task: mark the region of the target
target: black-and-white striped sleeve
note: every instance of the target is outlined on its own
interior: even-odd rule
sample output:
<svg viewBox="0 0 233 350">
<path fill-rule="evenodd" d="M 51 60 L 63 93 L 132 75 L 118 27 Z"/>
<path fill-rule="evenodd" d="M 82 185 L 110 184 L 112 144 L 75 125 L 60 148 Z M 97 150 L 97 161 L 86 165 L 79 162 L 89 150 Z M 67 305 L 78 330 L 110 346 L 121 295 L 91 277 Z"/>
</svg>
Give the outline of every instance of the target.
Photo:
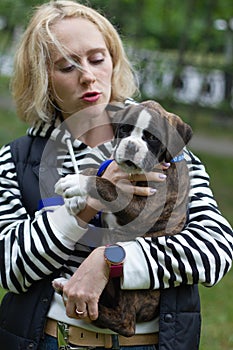
<svg viewBox="0 0 233 350">
<path fill-rule="evenodd" d="M 4 288 L 16 292 L 25 291 L 33 282 L 42 278 L 63 266 L 70 259 L 72 262 L 72 255 L 75 248 L 75 242 L 71 241 L 68 237 L 62 240 L 58 238 L 60 233 L 51 229 L 46 212 L 36 215 L 33 220 L 28 216 L 26 211 L 21 202 L 20 196 L 20 192 L 16 178 L 16 173 L 14 164 L 12 160 L 9 146 L 5 146 L 0 150 L 0 204 L 1 208 L 0 215 L 0 285 Z M 73 267 L 70 267 L 71 272 Z"/>
</svg>

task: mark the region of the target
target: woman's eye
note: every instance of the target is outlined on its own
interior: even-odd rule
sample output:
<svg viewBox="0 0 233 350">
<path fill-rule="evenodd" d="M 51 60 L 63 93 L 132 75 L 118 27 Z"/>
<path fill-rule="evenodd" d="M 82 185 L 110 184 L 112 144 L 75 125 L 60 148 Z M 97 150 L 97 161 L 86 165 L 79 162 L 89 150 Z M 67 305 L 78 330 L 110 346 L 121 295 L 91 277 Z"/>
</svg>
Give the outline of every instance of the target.
<svg viewBox="0 0 233 350">
<path fill-rule="evenodd" d="M 94 60 L 90 62 L 93 64 L 99 64 L 103 62 L 105 60 L 103 59 L 97 59 L 99 60 Z"/>
<path fill-rule="evenodd" d="M 95 55 L 89 58 L 89 62 L 93 64 L 99 64 L 103 62 L 104 60 L 104 56 L 102 54 L 99 54 Z"/>
<path fill-rule="evenodd" d="M 75 68 L 75 66 L 73 65 L 68 65 L 70 66 L 60 67 L 59 70 L 64 73 L 68 73 L 74 70 Z"/>
</svg>

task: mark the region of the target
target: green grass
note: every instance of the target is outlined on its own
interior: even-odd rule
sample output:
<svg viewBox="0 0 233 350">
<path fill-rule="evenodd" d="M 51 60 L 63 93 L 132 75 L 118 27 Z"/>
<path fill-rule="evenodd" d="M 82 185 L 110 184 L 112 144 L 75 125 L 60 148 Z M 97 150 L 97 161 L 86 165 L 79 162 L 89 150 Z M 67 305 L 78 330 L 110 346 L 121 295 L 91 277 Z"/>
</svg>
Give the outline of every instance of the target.
<svg viewBox="0 0 233 350">
<path fill-rule="evenodd" d="M 232 110 L 227 109 L 217 109 L 205 108 L 195 105 L 192 106 L 188 105 L 182 105 L 174 103 L 162 102 L 167 110 L 171 111 L 179 116 L 192 127 L 194 134 L 199 133 L 212 137 L 228 139 L 233 141 L 233 121 Z"/>
<path fill-rule="evenodd" d="M 200 350 L 233 350 L 233 314 L 232 291 L 233 270 L 231 270 L 217 285 L 211 288 L 206 288 L 200 285 L 200 291 L 202 311 L 202 322 L 201 345 Z M 211 182 L 211 186 L 220 209 L 229 222 L 233 225 L 233 199 L 232 179 L 233 167 L 233 158 L 227 158 L 214 156 L 202 153 L 198 155 L 206 166 L 206 168 L 210 175 Z"/>
<path fill-rule="evenodd" d="M 5 289 L 4 291 L 1 287 L 0 290 L 0 301 L 2 299 L 5 293 Z"/>
<path fill-rule="evenodd" d="M 201 343 L 200 350 L 233 350 L 233 314 L 232 291 L 232 287 L 233 271 L 231 270 L 217 285 L 211 288 L 207 288 L 200 286 L 199 290 L 200 290 L 202 313 L 202 324 Z"/>
<path fill-rule="evenodd" d="M 1 125 L 0 132 L 0 146 L 11 141 L 17 137 L 24 135 L 28 127 L 27 124 L 23 123 L 23 122 L 16 118 L 14 111 L 10 110 L 8 110 L 4 108 L 5 109 L 0 109 L 0 121 Z"/>
<path fill-rule="evenodd" d="M 195 153 L 202 161 L 205 165 L 207 171 L 210 176 L 210 185 L 213 192 L 216 200 L 221 211 L 231 224 L 233 227 L 233 199 L 232 201 L 233 195 L 233 189 L 232 185 L 233 185 L 232 179 L 233 169 L 233 158 L 223 157 L 208 154 L 198 152 L 200 153 Z"/>
</svg>

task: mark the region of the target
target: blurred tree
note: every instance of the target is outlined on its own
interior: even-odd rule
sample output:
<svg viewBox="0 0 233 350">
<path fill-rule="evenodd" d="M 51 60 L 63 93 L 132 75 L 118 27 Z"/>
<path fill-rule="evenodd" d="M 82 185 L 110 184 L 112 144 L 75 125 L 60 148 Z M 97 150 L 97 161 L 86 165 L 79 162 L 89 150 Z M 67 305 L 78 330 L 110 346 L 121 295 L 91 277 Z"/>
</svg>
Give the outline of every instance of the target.
<svg viewBox="0 0 233 350">
<path fill-rule="evenodd" d="M 199 64 L 203 67 L 209 68 L 210 66 L 223 69 L 226 74 L 226 98 L 231 104 L 232 94 L 232 58 L 229 53 L 233 38 L 233 33 L 232 29 L 223 32 L 215 29 L 214 23 L 218 19 L 222 19 L 228 23 L 233 19 L 233 13 L 232 0 L 187 0 L 185 1 L 177 0 L 79 0 L 81 3 L 89 5 L 98 10 L 108 18 L 115 26 L 120 33 L 125 44 L 136 49 L 140 48 L 153 50 L 155 55 L 159 51 L 165 51 L 166 55 L 171 53 L 172 56 L 176 57 L 177 71 L 174 81 L 175 86 L 180 85 L 179 76 L 179 71 L 183 64 Z M 0 29 L 0 51 L 11 43 L 13 37 L 17 42 L 17 36 L 26 24 L 33 7 L 42 3 L 48 2 L 45 0 L 1 0 L 0 19 L 4 25 Z M 228 62 L 226 65 L 226 51 L 228 56 Z"/>
<path fill-rule="evenodd" d="M 196 50 L 204 52 L 222 52 L 224 47 L 223 38 L 222 34 L 215 30 L 213 23 L 215 19 L 220 18 L 228 20 L 233 17 L 232 0 L 191 0 L 184 1 L 174 0 L 81 0 L 80 2 L 91 6 L 98 9 L 112 21 L 125 39 L 136 46 L 145 47 L 152 49 L 175 49 L 179 48 L 181 52 L 188 50 Z M 42 3 L 46 2 L 46 0 L 1 0 L 0 16 L 5 19 L 6 25 L 4 29 L 10 36 L 14 33 L 14 30 L 20 26 L 24 26 L 28 19 L 28 15 L 33 7 Z"/>
<path fill-rule="evenodd" d="M 22 30 L 22 29 L 26 24 L 28 17 L 29 12 L 31 11 L 33 7 L 45 1 L 29 0 L 1 0 L 0 14 L 0 18 L 4 19 L 5 24 L 2 29 L 2 33 L 4 37 L 4 44 L 0 47 L 3 52 L 8 46 L 16 41 L 18 36 Z M 0 33 L 1 35 L 1 30 Z"/>
</svg>

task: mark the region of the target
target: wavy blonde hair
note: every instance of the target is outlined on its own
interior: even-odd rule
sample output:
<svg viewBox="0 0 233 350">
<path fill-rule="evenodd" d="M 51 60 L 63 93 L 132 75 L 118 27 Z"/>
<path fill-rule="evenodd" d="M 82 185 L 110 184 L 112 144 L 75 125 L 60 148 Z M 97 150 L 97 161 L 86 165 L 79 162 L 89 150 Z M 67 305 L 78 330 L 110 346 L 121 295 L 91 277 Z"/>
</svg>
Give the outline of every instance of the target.
<svg viewBox="0 0 233 350">
<path fill-rule="evenodd" d="M 32 123 L 41 119 L 49 122 L 54 116 L 55 108 L 53 102 L 53 98 L 50 87 L 51 83 L 49 73 L 51 58 L 51 54 L 54 47 L 59 50 L 65 55 L 65 51 L 53 35 L 51 31 L 51 26 L 65 18 L 81 17 L 89 20 L 97 26 L 98 30 L 102 33 L 107 47 L 112 58 L 113 65 L 112 86 L 111 101 L 121 102 L 128 97 L 132 97 L 138 91 L 133 71 L 125 52 L 122 42 L 119 35 L 111 23 L 103 16 L 98 12 L 91 8 L 69 0 L 60 0 L 47 3 L 37 7 L 22 38 L 15 56 L 14 68 L 14 72 L 11 85 L 13 97 L 15 101 L 18 116 L 25 122 Z"/>
</svg>

